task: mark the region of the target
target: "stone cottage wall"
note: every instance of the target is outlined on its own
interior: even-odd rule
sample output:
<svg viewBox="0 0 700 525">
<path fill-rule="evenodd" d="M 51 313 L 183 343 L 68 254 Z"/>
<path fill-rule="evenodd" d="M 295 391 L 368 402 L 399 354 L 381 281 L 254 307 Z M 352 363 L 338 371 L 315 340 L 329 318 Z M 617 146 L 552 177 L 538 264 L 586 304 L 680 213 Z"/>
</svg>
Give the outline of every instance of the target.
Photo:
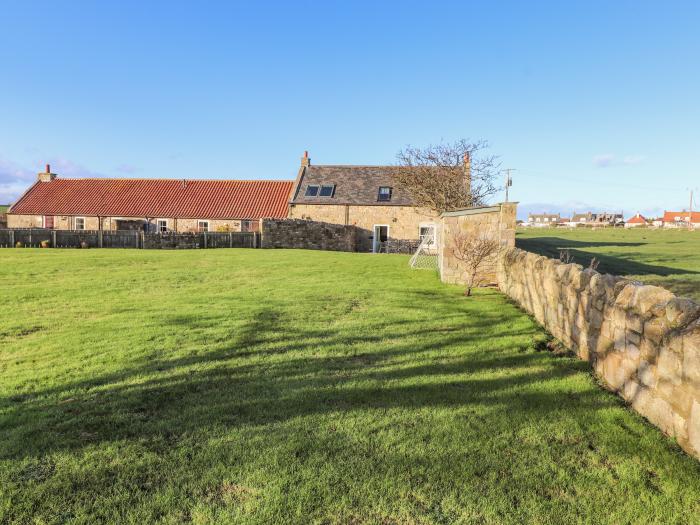
<svg viewBox="0 0 700 525">
<path fill-rule="evenodd" d="M 307 220 L 293 219 L 260 219 L 261 248 L 286 248 L 309 249 L 353 252 L 358 251 L 366 251 L 367 247 L 362 245 L 360 229 L 354 226 L 334 224 Z"/>
<path fill-rule="evenodd" d="M 576 264 L 568 264 L 514 248 L 502 251 L 497 268 L 498 284 L 502 291 L 535 317 L 552 335 L 591 364 L 597 374 L 610 389 L 618 393 L 637 411 L 667 434 L 675 437 L 684 450 L 700 459 L 700 305 L 688 299 L 679 298 L 667 290 L 596 272 Z"/>
<path fill-rule="evenodd" d="M 462 234 L 496 240 L 503 247 L 511 247 L 515 245 L 516 203 L 503 203 L 493 206 L 467 209 L 457 212 L 447 212 L 442 215 L 439 234 L 439 261 L 441 278 L 443 282 L 455 284 L 463 284 L 467 282 L 466 270 L 462 262 L 455 257 L 454 251 L 456 238 Z M 493 260 L 486 263 L 480 271 L 479 279 L 482 284 L 496 284 L 496 273 L 497 257 L 495 254 Z"/>
<path fill-rule="evenodd" d="M 410 206 L 376 205 L 308 204 L 291 204 L 288 217 L 344 225 L 352 225 L 361 229 L 360 234 L 367 246 L 367 252 L 371 249 L 370 237 L 373 233 L 374 225 L 388 225 L 388 237 L 392 240 L 407 240 L 414 241 L 419 239 L 420 227 L 439 223 L 439 218 L 432 212 Z"/>
</svg>

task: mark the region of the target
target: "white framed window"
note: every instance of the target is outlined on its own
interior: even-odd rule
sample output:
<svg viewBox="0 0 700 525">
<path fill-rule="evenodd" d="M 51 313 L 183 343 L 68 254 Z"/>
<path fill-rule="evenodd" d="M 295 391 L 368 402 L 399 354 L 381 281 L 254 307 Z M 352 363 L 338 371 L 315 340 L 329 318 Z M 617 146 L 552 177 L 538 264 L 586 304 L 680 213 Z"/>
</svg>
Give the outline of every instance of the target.
<svg viewBox="0 0 700 525">
<path fill-rule="evenodd" d="M 253 221 L 251 220 L 242 220 L 241 223 L 241 232 L 249 232 L 253 231 Z"/>
<path fill-rule="evenodd" d="M 83 217 L 75 217 L 75 229 L 78 230 L 85 230 L 85 218 Z"/>
<path fill-rule="evenodd" d="M 427 242 L 427 246 L 435 246 L 436 242 L 436 232 L 435 225 L 431 223 L 421 223 L 419 227 L 419 239 L 422 243 L 425 239 Z"/>
<path fill-rule="evenodd" d="M 209 230 L 209 221 L 203 220 L 199 220 L 198 223 L 198 231 L 201 232 L 208 232 Z"/>
<path fill-rule="evenodd" d="M 157 231 L 160 233 L 164 233 L 168 231 L 168 223 L 167 219 L 158 219 L 157 222 Z"/>
</svg>

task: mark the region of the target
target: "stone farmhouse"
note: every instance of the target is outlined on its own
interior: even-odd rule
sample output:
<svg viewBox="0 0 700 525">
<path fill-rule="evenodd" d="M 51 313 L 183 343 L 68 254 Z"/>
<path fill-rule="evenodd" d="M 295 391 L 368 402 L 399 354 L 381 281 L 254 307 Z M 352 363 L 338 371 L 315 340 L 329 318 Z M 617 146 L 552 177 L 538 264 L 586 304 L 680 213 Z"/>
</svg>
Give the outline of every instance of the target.
<svg viewBox="0 0 700 525">
<path fill-rule="evenodd" d="M 38 174 L 38 179 L 7 211 L 7 228 L 44 228 L 62 230 L 137 230 L 153 232 L 238 231 L 257 231 L 260 218 L 283 218 L 287 217 L 289 196 L 293 181 L 254 180 L 106 179 L 64 179 L 52 174 L 48 165 L 45 172 Z"/>
<path fill-rule="evenodd" d="M 361 229 L 365 238 L 365 242 L 374 252 L 381 251 L 387 243 L 417 240 L 427 235 L 433 235 L 440 217 L 434 212 L 416 207 L 407 191 L 395 185 L 390 172 L 397 168 L 390 166 L 327 165 L 312 165 L 307 151 L 301 159 L 301 165 L 290 196 L 289 217 L 345 225 L 353 225 Z M 464 167 L 468 177 L 469 164 Z"/>
<path fill-rule="evenodd" d="M 464 224 L 479 224 L 484 231 L 498 231 L 498 238 L 512 244 L 512 239 L 499 232 L 503 224 L 509 225 L 504 231 L 511 231 L 515 224 L 515 204 L 466 209 L 440 215 L 431 210 L 418 208 L 408 192 L 395 184 L 392 174 L 395 166 L 313 165 L 306 151 L 295 181 L 251 180 L 101 179 L 65 179 L 56 176 L 47 164 L 46 171 L 38 174 L 38 179 L 8 210 L 7 227 L 13 229 L 31 228 L 102 231 L 131 230 L 155 233 L 176 232 L 259 231 L 262 219 L 299 219 L 309 222 L 352 227 L 355 249 L 362 251 L 409 251 L 415 249 L 419 240 L 431 240 L 430 248 L 437 248 L 437 238 L 450 217 L 469 217 Z M 464 168 L 465 185 L 470 182 L 470 163 L 467 156 Z"/>
</svg>

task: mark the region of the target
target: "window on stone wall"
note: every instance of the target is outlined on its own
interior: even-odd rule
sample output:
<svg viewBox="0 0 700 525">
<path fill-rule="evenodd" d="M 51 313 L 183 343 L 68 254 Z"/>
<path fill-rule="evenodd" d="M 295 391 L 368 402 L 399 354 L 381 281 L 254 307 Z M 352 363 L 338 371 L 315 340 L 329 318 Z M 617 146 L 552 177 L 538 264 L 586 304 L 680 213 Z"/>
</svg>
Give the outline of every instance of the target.
<svg viewBox="0 0 700 525">
<path fill-rule="evenodd" d="M 199 222 L 198 220 L 198 231 L 203 232 L 208 232 L 209 230 L 209 221 L 200 220 Z"/>
<path fill-rule="evenodd" d="M 318 195 L 319 190 L 319 186 L 317 185 L 308 185 L 306 189 L 305 196 L 310 197 L 314 197 Z"/>
<path fill-rule="evenodd" d="M 83 217 L 76 217 L 75 220 L 75 229 L 78 230 L 85 230 L 85 218 Z"/>
<path fill-rule="evenodd" d="M 419 239 L 421 242 L 425 240 L 428 246 L 433 246 L 435 243 L 435 225 L 431 224 L 421 224 L 419 228 Z"/>
<path fill-rule="evenodd" d="M 335 185 L 322 185 L 320 189 L 319 196 L 322 197 L 331 197 L 334 195 Z"/>
<path fill-rule="evenodd" d="M 253 231 L 253 221 L 249 220 L 242 220 L 241 223 L 241 232 L 249 232 Z"/>
<path fill-rule="evenodd" d="M 158 219 L 157 224 L 157 228 L 159 233 L 164 233 L 168 231 L 167 219 Z"/>
<path fill-rule="evenodd" d="M 380 187 L 378 191 L 378 196 L 377 200 L 381 202 L 386 202 L 391 200 L 392 192 L 392 188 L 390 187 Z"/>
</svg>

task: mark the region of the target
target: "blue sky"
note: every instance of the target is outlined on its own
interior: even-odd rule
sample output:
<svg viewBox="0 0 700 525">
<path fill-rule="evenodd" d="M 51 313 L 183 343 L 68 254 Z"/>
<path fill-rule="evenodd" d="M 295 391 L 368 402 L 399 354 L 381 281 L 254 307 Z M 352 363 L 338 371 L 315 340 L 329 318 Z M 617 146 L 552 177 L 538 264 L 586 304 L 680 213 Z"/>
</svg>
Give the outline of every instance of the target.
<svg viewBox="0 0 700 525">
<path fill-rule="evenodd" d="M 0 202 L 13 200 L 32 180 L 46 161 L 62 176 L 213 178 L 294 178 L 302 151 L 309 149 L 313 164 L 392 164 L 399 148 L 467 138 L 488 140 L 504 167 L 515 168 L 511 198 L 521 202 L 521 211 L 583 211 L 589 208 L 649 213 L 688 206 L 688 189 L 700 186 L 700 2 L 593 1 L 567 2 L 220 2 L 37 2 L 3 0 L 0 27 Z"/>
</svg>

